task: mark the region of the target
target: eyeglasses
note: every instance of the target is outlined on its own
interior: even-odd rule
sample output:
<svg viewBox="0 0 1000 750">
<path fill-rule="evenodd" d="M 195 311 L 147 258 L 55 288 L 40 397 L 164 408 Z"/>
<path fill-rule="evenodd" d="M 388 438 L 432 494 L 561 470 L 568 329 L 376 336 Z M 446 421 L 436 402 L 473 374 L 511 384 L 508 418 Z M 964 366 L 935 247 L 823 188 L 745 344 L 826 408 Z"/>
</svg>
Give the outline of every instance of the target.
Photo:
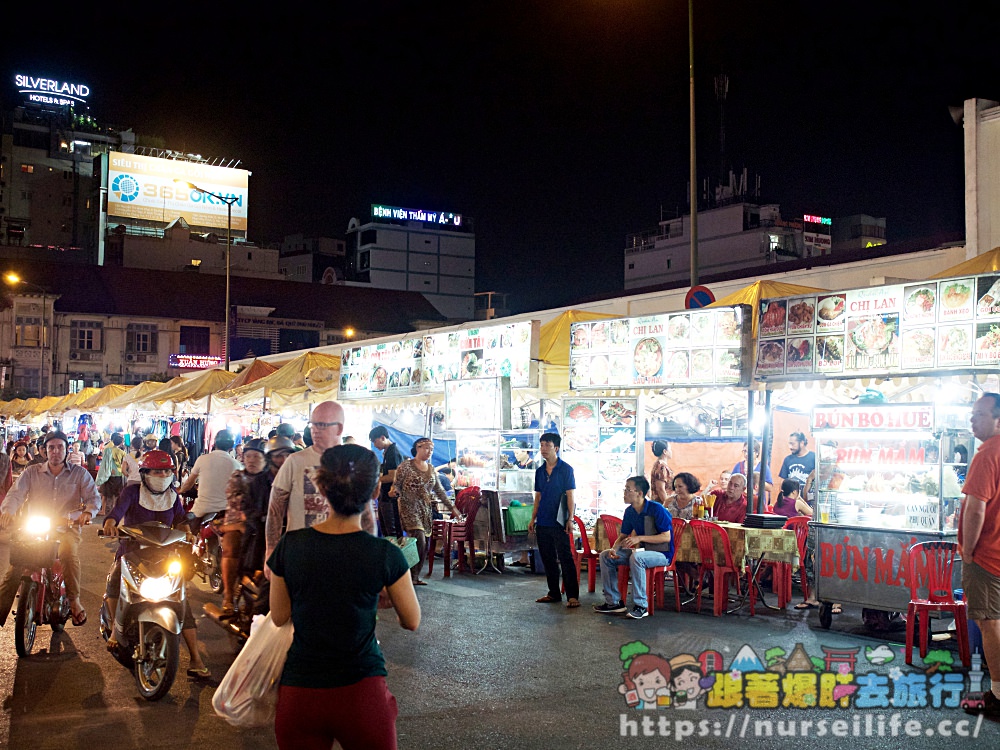
<svg viewBox="0 0 1000 750">
<path fill-rule="evenodd" d="M 635 494 L 639 492 L 638 490 L 625 488 L 623 491 L 623 494 Z"/>
<path fill-rule="evenodd" d="M 314 429 L 327 429 L 331 428 L 335 426 L 342 425 L 342 423 L 338 422 L 309 422 L 310 427 Z"/>
</svg>

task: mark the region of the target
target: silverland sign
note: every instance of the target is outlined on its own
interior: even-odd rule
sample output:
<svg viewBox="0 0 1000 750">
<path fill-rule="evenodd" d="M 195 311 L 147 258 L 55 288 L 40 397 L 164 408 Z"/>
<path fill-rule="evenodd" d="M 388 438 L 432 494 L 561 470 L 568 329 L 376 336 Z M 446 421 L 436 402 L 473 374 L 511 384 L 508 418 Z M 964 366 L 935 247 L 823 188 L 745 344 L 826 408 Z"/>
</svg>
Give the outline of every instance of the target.
<svg viewBox="0 0 1000 750">
<path fill-rule="evenodd" d="M 26 94 L 29 101 L 47 104 L 67 105 L 76 102 L 84 103 L 91 92 L 88 86 L 83 84 L 64 82 L 43 77 L 39 77 L 23 74 L 15 74 L 14 79 L 20 93 Z"/>
</svg>

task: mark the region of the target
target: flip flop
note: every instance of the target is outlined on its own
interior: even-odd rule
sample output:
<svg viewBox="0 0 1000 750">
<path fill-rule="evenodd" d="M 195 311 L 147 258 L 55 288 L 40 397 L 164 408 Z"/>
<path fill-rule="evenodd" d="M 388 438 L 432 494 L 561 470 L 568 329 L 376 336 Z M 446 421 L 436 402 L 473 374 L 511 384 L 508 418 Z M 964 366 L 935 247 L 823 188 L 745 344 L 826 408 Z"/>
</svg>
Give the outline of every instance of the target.
<svg viewBox="0 0 1000 750">
<path fill-rule="evenodd" d="M 419 579 L 413 579 L 413 585 L 416 586 L 424 586 L 428 585 L 427 582 Z"/>
<path fill-rule="evenodd" d="M 74 626 L 80 626 L 84 625 L 87 621 L 87 614 L 85 609 L 81 608 L 77 613 L 71 613 L 72 622 Z"/>
<path fill-rule="evenodd" d="M 547 594 L 544 596 L 536 599 L 536 603 L 558 603 L 562 600 L 559 598 L 555 598 Z"/>
<path fill-rule="evenodd" d="M 817 608 L 819 605 L 808 602 L 800 602 L 794 606 L 794 609 L 800 610 L 813 609 Z"/>
<path fill-rule="evenodd" d="M 186 677 L 198 680 L 204 680 L 211 679 L 211 672 L 207 666 L 199 669 L 188 668 L 186 672 Z"/>
<path fill-rule="evenodd" d="M 572 598 L 567 600 L 566 607 L 569 608 L 576 608 L 580 607 L 580 603 L 578 599 Z"/>
<path fill-rule="evenodd" d="M 837 615 L 842 614 L 842 609 L 841 605 L 837 604 L 833 604 L 831 607 L 831 615 Z"/>
</svg>

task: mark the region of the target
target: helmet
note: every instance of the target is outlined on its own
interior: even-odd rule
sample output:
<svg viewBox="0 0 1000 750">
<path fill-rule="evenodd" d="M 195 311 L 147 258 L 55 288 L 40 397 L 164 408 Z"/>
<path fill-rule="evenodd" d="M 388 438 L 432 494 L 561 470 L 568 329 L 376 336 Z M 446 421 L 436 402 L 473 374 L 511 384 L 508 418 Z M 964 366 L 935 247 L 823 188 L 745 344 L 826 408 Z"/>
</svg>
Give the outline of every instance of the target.
<svg viewBox="0 0 1000 750">
<path fill-rule="evenodd" d="M 163 451 L 157 450 L 152 450 L 144 454 L 139 465 L 140 471 L 162 469 L 174 470 L 174 466 L 173 461 L 169 454 Z"/>
<path fill-rule="evenodd" d="M 215 443 L 215 449 L 224 451 L 228 451 L 233 449 L 235 442 L 232 434 L 227 430 L 223 430 L 216 434 Z"/>
<path fill-rule="evenodd" d="M 277 428 L 277 435 L 286 437 L 291 438 L 295 433 L 295 429 L 293 425 L 289 423 L 280 423 Z"/>
<path fill-rule="evenodd" d="M 272 453 L 284 451 L 289 453 L 295 451 L 295 446 L 290 438 L 278 435 L 267 441 L 265 451 L 265 455 L 270 456 Z"/>
<path fill-rule="evenodd" d="M 40 439 L 43 446 L 47 446 L 48 443 L 53 440 L 61 440 L 65 442 L 67 447 L 70 445 L 70 440 L 62 431 L 56 430 L 50 430 Z"/>
<path fill-rule="evenodd" d="M 159 444 L 159 440 L 155 434 L 149 433 L 143 437 L 143 441 L 142 441 L 145 446 L 150 446 L 154 447 Z"/>
<path fill-rule="evenodd" d="M 244 454 L 248 451 L 256 451 L 266 455 L 267 452 L 265 448 L 267 441 L 261 438 L 254 438 L 244 442 L 243 449 Z"/>
</svg>

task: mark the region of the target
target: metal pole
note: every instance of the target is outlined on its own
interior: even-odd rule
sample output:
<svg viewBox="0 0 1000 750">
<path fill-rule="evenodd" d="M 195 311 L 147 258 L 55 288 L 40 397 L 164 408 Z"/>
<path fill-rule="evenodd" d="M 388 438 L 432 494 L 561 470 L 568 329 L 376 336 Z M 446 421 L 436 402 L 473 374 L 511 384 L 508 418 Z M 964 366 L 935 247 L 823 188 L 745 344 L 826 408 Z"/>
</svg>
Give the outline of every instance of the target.
<svg viewBox="0 0 1000 750">
<path fill-rule="evenodd" d="M 766 491 L 764 486 L 770 457 L 770 452 L 769 448 L 771 441 L 771 389 L 765 389 L 765 418 L 762 436 L 762 444 L 760 470 L 760 481 L 756 508 L 755 512 L 763 512 L 766 502 L 765 497 Z"/>
<path fill-rule="evenodd" d="M 695 89 L 693 39 L 693 0 L 689 0 L 689 22 L 688 26 L 689 46 L 689 64 L 690 130 L 690 202 L 691 206 L 690 223 L 690 283 L 693 287 L 699 283 L 698 254 L 697 245 L 697 195 L 698 191 L 696 165 L 695 107 Z"/>
<path fill-rule="evenodd" d="M 230 366 L 230 284 L 231 262 L 231 222 L 232 202 L 227 200 L 227 235 L 226 258 L 225 299 L 225 339 L 224 343 L 225 357 L 225 370 L 228 371 Z"/>
<path fill-rule="evenodd" d="M 45 388 L 44 379 L 45 343 L 46 326 L 45 325 L 46 295 L 43 290 L 42 295 L 43 308 L 41 313 L 40 344 L 39 379 L 40 397 L 47 395 Z"/>
</svg>

